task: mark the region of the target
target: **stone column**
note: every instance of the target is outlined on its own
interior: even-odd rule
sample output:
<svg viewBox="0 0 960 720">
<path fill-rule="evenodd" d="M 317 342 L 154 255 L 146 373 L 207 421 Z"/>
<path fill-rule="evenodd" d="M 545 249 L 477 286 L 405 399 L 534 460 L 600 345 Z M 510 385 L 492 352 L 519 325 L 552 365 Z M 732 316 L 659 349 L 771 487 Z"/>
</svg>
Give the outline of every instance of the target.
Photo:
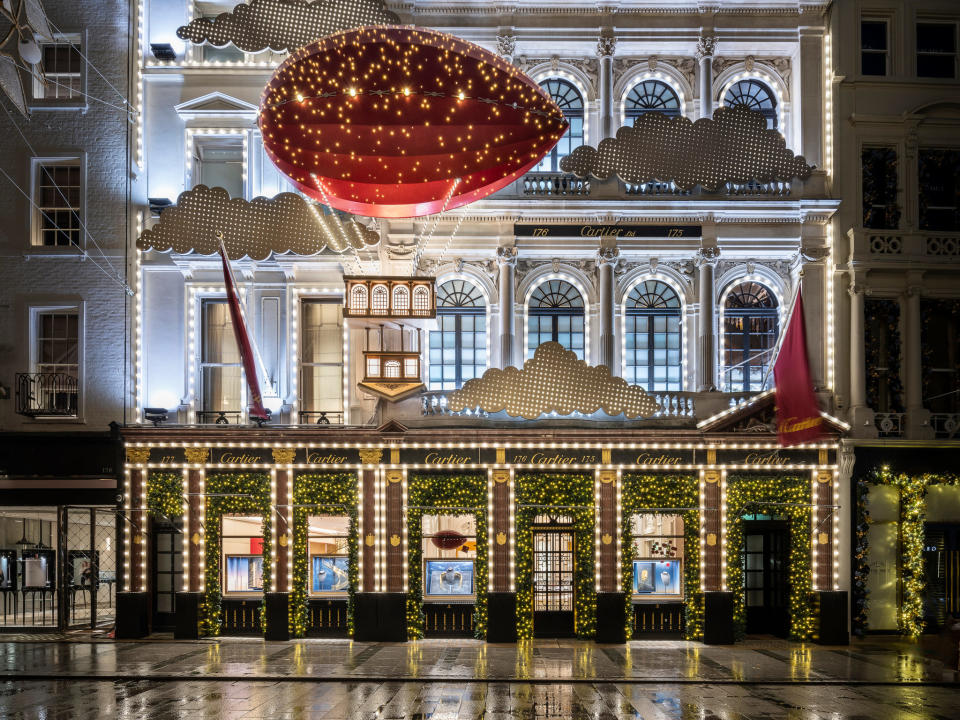
<svg viewBox="0 0 960 720">
<path fill-rule="evenodd" d="M 498 290 L 500 306 L 499 315 L 500 361 L 498 367 L 503 368 L 514 365 L 515 327 L 514 311 L 515 293 L 515 271 L 517 259 L 517 248 L 512 246 L 502 246 L 497 249 L 497 262 L 499 269 L 499 285 Z"/>
<path fill-rule="evenodd" d="M 712 60 L 716 45 L 716 38 L 710 35 L 704 35 L 698 39 L 695 57 L 698 63 L 700 103 L 700 117 L 712 117 L 713 109 L 713 95 Z"/>
<path fill-rule="evenodd" d="M 829 283 L 830 270 L 827 266 L 828 248 L 821 246 L 802 247 L 798 257 L 798 271 L 804 306 L 804 315 L 809 367 L 814 388 L 819 391 L 825 387 L 826 372 L 825 343 L 827 330 L 826 326 L 827 320 L 825 302 L 826 292 L 830 292 Z"/>
<path fill-rule="evenodd" d="M 698 392 L 711 392 L 716 390 L 717 384 L 715 363 L 716 347 L 714 296 L 714 270 L 721 251 L 715 247 L 705 247 L 700 250 L 697 257 L 697 263 L 699 270 L 699 303 L 700 313 L 698 325 L 697 372 Z"/>
<path fill-rule="evenodd" d="M 619 369 L 617 365 L 615 317 L 615 291 L 614 270 L 619 258 L 619 250 L 615 247 L 608 247 L 599 249 L 597 261 L 597 267 L 599 279 L 600 306 L 599 310 L 600 330 L 600 355 L 598 364 L 607 366 L 613 375 L 619 375 Z"/>
<path fill-rule="evenodd" d="M 616 38 L 609 35 L 601 35 L 597 44 L 597 53 L 600 59 L 600 113 L 601 137 L 596 140 L 589 140 L 594 144 L 605 138 L 613 137 L 618 129 L 614 114 L 613 81 L 613 60 L 616 44 Z"/>
<path fill-rule="evenodd" d="M 908 285 L 905 297 L 901 302 L 904 332 L 901 343 L 902 353 L 904 358 L 905 418 L 905 436 L 910 439 L 932 439 L 934 435 L 930 421 L 930 413 L 924 407 L 923 397 L 921 331 L 921 302 L 923 275 L 921 272 L 909 272 L 908 277 Z"/>
<path fill-rule="evenodd" d="M 824 52 L 823 29 L 816 27 L 805 27 L 800 29 L 800 97 L 808 101 L 801 102 L 799 124 L 795 122 L 790 123 L 795 128 L 799 127 L 800 135 L 794 139 L 800 141 L 799 149 L 795 152 L 803 155 L 808 163 L 819 167 L 823 167 L 823 140 L 825 130 L 823 120 L 824 72 L 823 64 Z M 787 128 L 780 128 L 781 133 L 788 137 Z"/>
<path fill-rule="evenodd" d="M 864 284 L 864 276 L 854 274 L 851 278 L 851 283 L 848 290 L 851 299 L 850 306 L 850 417 L 853 435 L 857 437 L 875 437 L 874 413 L 866 404 L 865 351 L 864 312 L 864 296 L 868 291 Z"/>
</svg>

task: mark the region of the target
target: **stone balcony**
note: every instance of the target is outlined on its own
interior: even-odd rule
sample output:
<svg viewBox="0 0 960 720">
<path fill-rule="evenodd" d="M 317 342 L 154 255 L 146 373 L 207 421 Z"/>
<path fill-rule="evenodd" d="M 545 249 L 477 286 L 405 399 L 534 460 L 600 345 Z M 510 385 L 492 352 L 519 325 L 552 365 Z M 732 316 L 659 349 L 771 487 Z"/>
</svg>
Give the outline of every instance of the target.
<svg viewBox="0 0 960 720">
<path fill-rule="evenodd" d="M 854 256 L 879 262 L 888 261 L 896 262 L 911 261 L 929 263 L 960 261 L 960 232 L 934 231 L 909 231 L 856 228 L 848 231 L 848 235 L 851 239 Z"/>
</svg>

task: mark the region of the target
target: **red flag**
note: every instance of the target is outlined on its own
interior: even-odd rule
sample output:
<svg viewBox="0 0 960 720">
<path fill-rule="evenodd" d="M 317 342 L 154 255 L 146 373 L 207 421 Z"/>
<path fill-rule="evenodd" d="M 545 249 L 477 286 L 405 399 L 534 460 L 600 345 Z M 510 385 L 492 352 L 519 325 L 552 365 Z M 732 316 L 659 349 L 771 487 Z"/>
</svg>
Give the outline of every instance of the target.
<svg viewBox="0 0 960 720">
<path fill-rule="evenodd" d="M 229 263 L 222 241 L 219 250 L 222 259 L 225 287 L 234 331 L 251 397 L 249 412 L 251 417 L 267 420 L 268 416 L 262 404 L 262 399 L 253 351 L 243 318 L 238 297 Z"/>
<path fill-rule="evenodd" d="M 799 292 L 773 369 L 774 373 L 778 440 L 781 446 L 788 446 L 819 441 L 822 436 L 822 418 L 814 392 L 808 364 L 802 296 Z"/>
</svg>

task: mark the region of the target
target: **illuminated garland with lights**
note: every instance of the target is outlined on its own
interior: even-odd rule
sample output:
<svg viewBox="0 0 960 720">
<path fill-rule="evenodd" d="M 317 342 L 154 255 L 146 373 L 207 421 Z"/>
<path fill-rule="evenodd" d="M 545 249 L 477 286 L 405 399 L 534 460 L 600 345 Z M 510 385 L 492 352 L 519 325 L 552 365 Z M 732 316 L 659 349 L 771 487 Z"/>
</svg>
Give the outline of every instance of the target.
<svg viewBox="0 0 960 720">
<path fill-rule="evenodd" d="M 871 519 L 867 506 L 867 501 L 869 494 L 869 485 L 865 482 L 861 481 L 856 483 L 855 536 L 853 558 L 853 597 L 852 630 L 855 635 L 862 636 L 868 628 L 868 618 L 869 596 L 868 580 L 870 571 L 869 560 L 869 531 Z"/>
<path fill-rule="evenodd" d="M 184 497 L 183 492 L 183 479 L 181 473 L 165 471 L 151 471 L 148 476 L 146 486 L 147 510 L 150 517 L 171 519 L 182 517 Z"/>
<path fill-rule="evenodd" d="M 898 610 L 898 629 L 900 633 L 912 638 L 920 637 L 924 629 L 924 597 L 926 581 L 923 551 L 925 543 L 925 529 L 927 489 L 932 485 L 960 486 L 960 475 L 950 474 L 932 474 L 910 475 L 903 473 L 894 474 L 885 466 L 874 474 L 875 484 L 895 486 L 898 490 L 900 512 L 898 522 L 900 551 L 899 568 L 899 578 L 901 585 L 901 601 Z"/>
<path fill-rule="evenodd" d="M 353 636 L 354 601 L 359 584 L 359 563 L 358 480 L 354 473 L 323 473 L 319 474 L 303 474 L 295 476 L 292 502 L 294 506 L 293 525 L 293 553 L 292 586 L 290 590 L 290 632 L 293 637 L 304 637 L 308 629 L 309 607 L 309 595 L 308 518 L 317 515 L 347 516 L 349 520 L 348 545 L 348 579 L 347 624 L 349 636 Z"/>
<path fill-rule="evenodd" d="M 457 509 L 470 510 L 458 514 L 472 514 L 476 524 L 475 601 L 473 618 L 474 636 L 479 639 L 485 639 L 487 631 L 488 544 L 487 493 L 487 475 L 419 474 L 408 477 L 407 501 L 408 543 L 407 551 L 408 573 L 408 587 L 406 609 L 408 635 L 411 639 L 424 637 L 423 586 L 422 508 L 436 507 L 444 512 L 437 514 L 457 514 Z"/>
<path fill-rule="evenodd" d="M 574 564 L 575 630 L 577 638 L 593 638 L 596 631 L 596 593 L 594 567 L 595 559 L 594 474 L 540 474 L 516 473 L 516 569 L 517 635 L 519 639 L 533 638 L 532 570 L 533 548 L 532 522 L 537 515 L 554 513 L 572 517 L 575 523 L 569 528 L 575 533 Z"/>
<path fill-rule="evenodd" d="M 689 640 L 703 639 L 703 625 L 704 599 L 700 581 L 699 529 L 700 522 L 698 505 L 699 491 L 699 478 L 695 475 L 674 476 L 670 475 L 632 475 L 624 474 L 621 479 L 622 583 L 626 596 L 626 638 L 632 638 L 634 629 L 632 601 L 634 545 L 631 515 L 647 512 L 674 514 L 679 514 L 683 521 L 684 551 L 683 555 L 684 573 L 685 638 Z M 674 513 L 672 509 L 691 508 Z M 656 508 L 671 509 L 661 511 Z"/>
<path fill-rule="evenodd" d="M 219 635 L 221 627 L 221 519 L 223 515 L 260 516 L 263 520 L 262 530 L 263 544 L 263 593 L 271 592 L 272 584 L 272 565 L 271 526 L 273 521 L 271 503 L 270 475 L 262 472 L 240 473 L 208 474 L 205 481 L 206 505 L 204 519 L 205 567 L 205 583 L 200 612 L 200 628 L 203 635 Z M 266 629 L 266 617 L 261 604 L 261 616 L 264 632 Z"/>
<path fill-rule="evenodd" d="M 790 619 L 790 639 L 798 641 L 810 640 L 817 628 L 812 608 L 811 522 L 811 493 L 809 477 L 749 475 L 728 475 L 726 549 L 727 585 L 734 595 L 734 623 L 736 636 L 741 637 L 745 634 L 745 598 L 743 560 L 744 542 L 743 515 L 747 512 L 785 518 L 789 520 L 790 543 L 788 569 L 790 589 L 789 605 Z"/>
</svg>

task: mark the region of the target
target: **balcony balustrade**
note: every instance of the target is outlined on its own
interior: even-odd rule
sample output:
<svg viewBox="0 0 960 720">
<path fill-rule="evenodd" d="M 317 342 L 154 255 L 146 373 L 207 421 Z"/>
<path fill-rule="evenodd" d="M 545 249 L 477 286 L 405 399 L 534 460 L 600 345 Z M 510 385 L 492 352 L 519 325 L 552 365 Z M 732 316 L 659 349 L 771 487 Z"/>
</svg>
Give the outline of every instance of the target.
<svg viewBox="0 0 960 720">
<path fill-rule="evenodd" d="M 15 375 L 16 389 L 16 413 L 29 417 L 75 417 L 78 412 L 78 382 L 75 376 L 63 373 L 19 373 Z"/>
</svg>

